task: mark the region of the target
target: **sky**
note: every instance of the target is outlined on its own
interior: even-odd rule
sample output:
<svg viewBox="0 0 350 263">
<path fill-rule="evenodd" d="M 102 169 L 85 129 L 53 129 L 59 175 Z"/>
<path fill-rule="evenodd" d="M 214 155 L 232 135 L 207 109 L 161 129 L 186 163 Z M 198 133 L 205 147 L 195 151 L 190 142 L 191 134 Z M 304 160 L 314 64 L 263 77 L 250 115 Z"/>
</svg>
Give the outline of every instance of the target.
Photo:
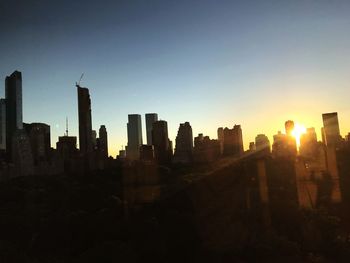
<svg viewBox="0 0 350 263">
<path fill-rule="evenodd" d="M 284 122 L 290 119 L 307 127 L 315 127 L 319 138 L 323 112 L 338 112 L 341 134 L 350 133 L 350 33 L 350 1 L 300 0 L 287 1 L 179 0 L 174 1 L 160 0 L 90 1 L 0 0 L 0 75 L 3 79 L 0 89 L 0 97 L 4 97 L 4 78 L 15 70 L 21 71 L 23 79 L 23 122 L 43 122 L 51 125 L 51 144 L 55 147 L 58 136 L 64 135 L 66 116 L 69 120 L 69 134 L 78 136 L 78 119 L 76 82 L 84 72 L 81 85 L 89 88 L 91 97 L 93 129 L 98 130 L 100 125 L 107 125 L 109 152 L 113 157 L 127 142 L 127 114 L 142 114 L 144 142 L 146 142 L 144 113 L 156 112 L 161 119 L 168 121 L 169 137 L 174 142 L 180 122 L 190 121 L 195 136 L 200 132 L 217 139 L 217 128 L 241 124 L 245 149 L 258 133 L 265 133 L 272 143 L 272 136 L 279 130 L 284 131 Z"/>
</svg>

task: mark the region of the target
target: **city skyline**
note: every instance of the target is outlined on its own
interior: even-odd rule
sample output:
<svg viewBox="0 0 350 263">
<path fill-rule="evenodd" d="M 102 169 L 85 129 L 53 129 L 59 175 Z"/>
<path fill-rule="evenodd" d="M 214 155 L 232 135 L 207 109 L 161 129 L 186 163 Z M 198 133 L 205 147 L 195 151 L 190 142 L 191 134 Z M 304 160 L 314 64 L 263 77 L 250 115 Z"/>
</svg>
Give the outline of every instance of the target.
<svg viewBox="0 0 350 263">
<path fill-rule="evenodd" d="M 271 134 L 264 133 L 262 130 L 261 133 L 267 136 L 272 143 L 273 141 L 273 136 L 277 134 L 278 132 L 282 132 L 282 134 L 286 134 L 285 126 L 287 122 L 293 121 L 295 126 L 293 126 L 291 130 L 292 136 L 296 138 L 297 147 L 300 147 L 300 136 L 306 133 L 307 129 L 314 128 L 317 136 L 317 141 L 322 141 L 322 133 L 321 129 L 323 128 L 323 115 L 331 115 L 337 112 L 331 112 L 327 113 L 323 112 L 319 114 L 321 121 L 320 127 L 316 127 L 301 123 L 292 119 L 286 121 L 283 126 L 283 121 L 279 126 L 281 127 Z M 141 126 L 142 144 L 147 144 L 147 130 L 146 115 L 154 115 L 158 117 L 158 113 L 149 113 L 144 113 L 136 114 L 127 114 L 130 115 L 139 115 L 140 121 Z M 116 157 L 119 151 L 127 146 L 128 142 L 126 137 L 125 143 L 119 148 L 112 144 L 112 146 L 108 141 L 108 149 L 110 146 L 109 156 Z M 214 134 L 209 133 L 207 130 L 199 130 L 194 127 L 194 130 L 198 130 L 198 133 L 193 133 L 195 136 L 205 132 L 211 139 L 218 139 L 217 130 L 220 126 L 219 125 L 216 129 Z M 245 151 L 249 149 L 250 142 L 254 142 L 254 138 L 260 133 L 256 133 L 252 139 L 250 140 L 245 139 L 245 128 L 243 131 L 243 146 Z M 51 147 L 55 148 L 55 146 L 58 141 L 58 137 L 65 135 L 66 131 L 66 126 L 64 132 L 56 137 L 51 137 Z M 343 139 L 350 132 L 341 127 L 343 123 L 339 120 L 340 126 L 340 134 Z M 80 87 L 77 89 L 86 90 L 87 93 L 89 93 L 90 89 L 86 87 Z M 29 122 L 24 120 L 23 123 L 32 123 L 39 122 L 36 120 L 32 120 Z M 80 140 L 79 132 L 73 135 L 70 129 L 70 134 L 77 137 Z M 232 121 L 232 125 L 228 124 L 227 127 L 234 127 L 237 123 Z M 174 142 L 177 135 L 177 131 L 173 139 L 169 136 L 170 141 Z M 114 141 L 113 134 L 110 134 L 108 140 Z M 93 98 L 89 98 L 89 104 L 93 105 Z M 93 114 L 94 109 L 89 109 L 92 111 L 90 119 L 94 119 Z M 21 71 L 16 70 L 11 74 L 15 74 L 17 72 L 22 75 Z M 70 126 L 80 125 L 78 121 L 78 125 L 74 123 L 70 123 L 69 127 Z M 79 117 L 79 110 L 77 110 L 77 114 Z M 97 125 L 96 130 L 101 126 Z M 24 109 L 22 115 L 25 115 Z M 164 118 L 160 118 L 159 120 L 164 120 Z M 106 124 L 102 125 L 106 127 Z M 345 124 L 344 127 L 348 127 Z M 127 134 L 127 129 L 125 129 L 125 130 Z M 56 128 L 51 126 L 53 129 Z M 78 95 L 77 99 L 80 97 Z M 25 99 L 23 99 L 24 104 Z M 67 122 L 67 118 L 65 121 Z M 121 129 L 124 127 L 120 127 Z M 80 143 L 78 146 L 80 147 Z"/>
<path fill-rule="evenodd" d="M 350 23 L 349 13 L 350 2 L 338 0 L 336 4 L 323 1 L 313 2 L 298 1 L 282 4 L 275 1 L 253 2 L 248 4 L 241 1 L 223 1 L 219 4 L 215 1 L 179 1 L 175 4 L 168 1 L 154 1 L 150 4 L 137 1 L 133 3 L 123 1 L 109 2 L 103 5 L 87 1 L 70 3 L 66 1 L 50 5 L 40 0 L 33 4 L 18 0 L 16 12 L 18 19 L 13 19 L 11 2 L 0 5 L 3 14 L 0 26 L 1 33 L 6 36 L 0 44 L 0 75 L 3 79 L 15 70 L 23 72 L 23 121 L 48 123 L 51 127 L 51 145 L 55 145 L 57 138 L 65 133 L 65 119 L 69 118 L 70 134 L 78 136 L 78 122 L 76 93 L 74 84 L 84 71 L 82 86 L 89 88 L 92 102 L 92 122 L 94 131 L 102 124 L 106 125 L 109 137 L 108 143 L 110 155 L 115 156 L 122 146 L 127 144 L 127 134 L 125 128 L 128 114 L 155 112 L 168 121 L 169 139 L 174 142 L 179 124 L 187 121 L 191 123 L 194 136 L 203 133 L 215 139 L 217 127 L 231 127 L 235 124 L 242 125 L 244 146 L 246 150 L 257 134 L 264 133 L 272 142 L 272 137 L 279 130 L 284 130 L 284 121 L 291 119 L 297 124 L 315 128 L 319 141 L 321 137 L 322 118 L 320 114 L 327 112 L 338 112 L 342 137 L 350 130 L 348 100 L 348 79 L 350 38 L 346 33 Z M 73 10 L 79 10 L 88 18 L 81 21 Z M 146 142 L 146 131 L 142 115 L 143 137 Z M 0 97 L 4 97 L 4 86 L 0 86 Z"/>
</svg>

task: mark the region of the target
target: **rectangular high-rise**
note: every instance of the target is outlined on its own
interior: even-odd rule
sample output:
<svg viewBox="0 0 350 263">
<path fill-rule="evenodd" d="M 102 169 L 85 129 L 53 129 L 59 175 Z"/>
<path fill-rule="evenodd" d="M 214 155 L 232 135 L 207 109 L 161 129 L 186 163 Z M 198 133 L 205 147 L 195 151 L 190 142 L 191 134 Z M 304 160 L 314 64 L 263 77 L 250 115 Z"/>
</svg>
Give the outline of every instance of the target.
<svg viewBox="0 0 350 263">
<path fill-rule="evenodd" d="M 79 146 L 80 152 L 84 158 L 86 163 L 86 168 L 92 168 L 93 141 L 92 130 L 91 107 L 91 103 L 89 91 L 87 88 L 80 87 L 79 85 L 76 85 L 77 89 L 78 99 L 78 107 L 79 129 Z"/>
<path fill-rule="evenodd" d="M 146 131 L 147 141 L 147 145 L 152 145 L 152 126 L 157 120 L 158 122 L 158 115 L 155 113 L 147 113 L 146 115 L 145 113 L 146 125 Z"/>
<path fill-rule="evenodd" d="M 334 113 L 328 113 L 322 114 L 324 133 L 324 135 L 326 146 L 335 146 L 339 143 L 341 138 L 338 119 L 337 112 L 332 112 Z"/>
<path fill-rule="evenodd" d="M 0 150 L 6 150 L 6 100 L 4 99 L 0 99 Z"/>
<path fill-rule="evenodd" d="M 168 129 L 167 122 L 162 120 L 161 120 L 154 123 L 153 122 L 152 135 L 152 139 L 154 147 L 154 152 L 156 161 L 160 164 L 168 164 L 171 162 L 172 152 L 172 146 L 170 141 L 168 137 Z"/>
<path fill-rule="evenodd" d="M 137 114 L 129 114 L 128 116 L 127 131 L 128 140 L 127 151 L 127 158 L 131 160 L 138 160 L 140 156 L 140 147 L 142 144 L 142 132 L 141 115 Z"/>
<path fill-rule="evenodd" d="M 5 83 L 6 113 L 6 151 L 8 160 L 12 162 L 12 143 L 13 137 L 17 130 L 23 130 L 22 109 L 22 74 L 18 71 L 14 71 L 11 75 L 6 77 Z"/>
<path fill-rule="evenodd" d="M 101 157 L 106 158 L 104 159 L 108 158 L 108 146 L 107 131 L 105 125 L 101 125 L 99 131 L 99 138 L 98 149 L 101 155 Z"/>
</svg>

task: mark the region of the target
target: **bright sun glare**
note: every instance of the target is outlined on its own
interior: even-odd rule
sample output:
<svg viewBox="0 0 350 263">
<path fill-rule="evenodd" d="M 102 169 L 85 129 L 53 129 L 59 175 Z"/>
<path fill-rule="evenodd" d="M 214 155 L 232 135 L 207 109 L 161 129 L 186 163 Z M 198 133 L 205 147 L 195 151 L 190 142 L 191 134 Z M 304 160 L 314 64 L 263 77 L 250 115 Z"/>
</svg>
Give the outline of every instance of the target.
<svg viewBox="0 0 350 263">
<path fill-rule="evenodd" d="M 295 137 L 298 148 L 300 144 L 300 138 L 302 135 L 302 134 L 306 133 L 306 127 L 300 124 L 296 123 L 294 126 L 294 128 L 292 132 L 292 135 Z"/>
</svg>

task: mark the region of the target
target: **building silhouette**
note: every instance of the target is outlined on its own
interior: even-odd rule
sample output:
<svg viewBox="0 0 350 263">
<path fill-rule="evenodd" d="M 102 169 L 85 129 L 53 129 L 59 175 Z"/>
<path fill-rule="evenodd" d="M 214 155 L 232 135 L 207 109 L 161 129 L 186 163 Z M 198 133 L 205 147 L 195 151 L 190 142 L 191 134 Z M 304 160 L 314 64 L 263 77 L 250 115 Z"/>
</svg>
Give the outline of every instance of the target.
<svg viewBox="0 0 350 263">
<path fill-rule="evenodd" d="M 258 134 L 255 138 L 255 146 L 257 154 L 261 156 L 266 156 L 270 155 L 271 151 L 270 141 L 269 140 L 267 136 L 263 134 Z"/>
<path fill-rule="evenodd" d="M 0 150 L 6 150 L 6 100 L 4 99 L 0 99 Z"/>
<path fill-rule="evenodd" d="M 295 158 L 297 153 L 296 148 L 296 143 L 294 138 L 293 137 L 286 134 L 282 134 L 281 131 L 277 131 L 279 132 L 275 135 L 273 137 L 272 153 L 273 157 L 278 158 Z"/>
<path fill-rule="evenodd" d="M 170 163 L 171 162 L 172 154 L 172 145 L 168 137 L 168 129 L 167 122 L 163 120 L 158 121 L 153 123 L 152 132 L 152 140 L 154 148 L 154 153 L 156 161 L 160 164 L 164 164 L 165 165 Z"/>
<path fill-rule="evenodd" d="M 228 155 L 239 155 L 243 154 L 243 147 L 242 130 L 240 125 L 234 125 L 233 129 L 230 129 L 226 127 L 223 131 L 223 154 L 227 156 Z"/>
<path fill-rule="evenodd" d="M 153 162 L 154 160 L 154 150 L 153 145 L 142 145 L 140 148 L 140 160 L 144 162 Z"/>
<path fill-rule="evenodd" d="M 340 143 L 341 139 L 339 125 L 337 112 L 332 112 L 334 113 L 326 113 L 322 114 L 323 124 L 323 128 L 324 141 L 327 147 L 337 146 Z"/>
<path fill-rule="evenodd" d="M 254 152 L 256 149 L 255 142 L 250 142 L 249 145 L 249 150 L 247 151 L 251 152 Z"/>
<path fill-rule="evenodd" d="M 189 122 L 185 122 L 180 124 L 176 139 L 176 145 L 175 150 L 174 157 L 173 161 L 177 163 L 188 163 L 192 162 L 193 156 L 193 141 L 192 128 Z"/>
<path fill-rule="evenodd" d="M 44 123 L 29 123 L 31 124 L 24 123 L 24 129 L 26 132 L 29 138 L 29 140 L 31 147 L 34 164 L 35 165 L 37 165 L 44 162 L 48 162 L 50 159 L 51 143 L 50 126 Z"/>
<path fill-rule="evenodd" d="M 93 166 L 93 143 L 91 111 L 91 103 L 89 91 L 87 88 L 80 87 L 77 83 L 78 105 L 79 131 L 79 145 L 80 153 L 85 163 L 84 167 L 89 171 Z"/>
<path fill-rule="evenodd" d="M 224 131 L 223 127 L 219 127 L 217 131 L 218 140 L 220 144 L 220 154 L 222 155 L 224 152 Z"/>
<path fill-rule="evenodd" d="M 13 161 L 13 137 L 17 130 L 23 130 L 22 107 L 22 74 L 18 71 L 14 71 L 11 75 L 6 77 L 5 83 L 6 113 L 6 149 L 7 157 L 8 161 Z"/>
<path fill-rule="evenodd" d="M 286 135 L 288 136 L 292 136 L 292 134 L 294 127 L 294 121 L 290 120 L 287 120 L 285 123 L 285 127 Z"/>
<path fill-rule="evenodd" d="M 97 148 L 97 134 L 96 130 L 92 130 L 92 144 L 93 150 L 96 150 Z"/>
<path fill-rule="evenodd" d="M 98 150 L 102 158 L 107 159 L 108 157 L 108 146 L 107 131 L 105 125 L 101 125 L 99 131 L 98 146 Z"/>
<path fill-rule="evenodd" d="M 66 172 L 70 172 L 74 170 L 75 168 L 75 164 L 77 157 L 78 153 L 77 144 L 77 137 L 75 136 L 68 136 L 67 134 L 64 136 L 59 136 L 58 141 L 56 144 L 57 153 L 59 157 L 63 164 L 63 170 Z"/>
<path fill-rule="evenodd" d="M 14 164 L 16 171 L 17 174 L 21 176 L 30 175 L 34 174 L 34 163 L 30 141 L 29 137 L 26 132 L 22 129 L 17 129 L 13 135 L 12 138 L 12 149 L 11 153 L 13 158 L 12 161 Z"/>
<path fill-rule="evenodd" d="M 126 150 L 126 154 L 128 159 L 133 160 L 138 160 L 140 156 L 140 147 L 142 144 L 142 132 L 141 115 L 137 114 L 129 114 L 128 117 L 127 129 L 128 143 Z"/>
<path fill-rule="evenodd" d="M 220 157 L 221 153 L 220 142 L 219 140 L 210 139 L 210 137 L 209 136 L 205 136 L 201 133 L 196 137 L 194 139 L 194 147 L 193 152 L 194 162 L 199 163 L 206 163 L 211 162 L 216 160 Z"/>
<path fill-rule="evenodd" d="M 315 128 L 311 127 L 313 128 L 307 128 L 306 133 L 301 135 L 300 140 L 300 145 L 299 152 L 301 156 L 306 157 L 312 157 L 317 149 L 316 149 L 318 144 L 317 140 L 317 136 L 315 130 Z"/>
<path fill-rule="evenodd" d="M 158 115 L 155 113 L 147 113 L 146 115 L 145 113 L 146 125 L 146 131 L 147 141 L 147 145 L 152 145 L 152 127 L 154 122 L 158 121 Z"/>
</svg>

